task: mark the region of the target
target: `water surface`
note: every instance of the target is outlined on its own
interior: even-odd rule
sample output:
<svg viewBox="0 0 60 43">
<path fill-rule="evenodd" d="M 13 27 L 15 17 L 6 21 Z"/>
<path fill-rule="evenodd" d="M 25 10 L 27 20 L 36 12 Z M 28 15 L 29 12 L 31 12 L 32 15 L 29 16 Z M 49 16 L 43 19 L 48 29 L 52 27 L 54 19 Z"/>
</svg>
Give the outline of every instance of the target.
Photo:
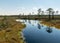
<svg viewBox="0 0 60 43">
<path fill-rule="evenodd" d="M 57 29 L 57 28 L 45 26 L 45 25 L 40 24 L 40 21 L 38 20 L 20 20 L 20 22 L 22 22 L 26 24 L 26 26 L 23 31 L 24 36 L 27 43 L 60 43 L 60 30 Z"/>
</svg>

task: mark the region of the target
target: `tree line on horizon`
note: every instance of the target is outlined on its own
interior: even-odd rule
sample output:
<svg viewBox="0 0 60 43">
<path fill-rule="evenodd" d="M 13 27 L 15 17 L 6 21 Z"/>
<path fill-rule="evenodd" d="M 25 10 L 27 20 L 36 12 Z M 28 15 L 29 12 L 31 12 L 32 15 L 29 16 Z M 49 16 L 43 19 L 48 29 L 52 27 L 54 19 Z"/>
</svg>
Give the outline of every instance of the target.
<svg viewBox="0 0 60 43">
<path fill-rule="evenodd" d="M 58 10 L 56 11 L 55 12 L 53 8 L 48 8 L 46 11 L 46 13 L 49 17 L 49 21 L 51 19 L 51 15 L 52 15 L 52 19 L 54 19 L 54 15 L 56 14 L 56 15 L 60 12 Z M 38 17 L 41 17 L 41 15 L 45 15 L 45 11 L 44 11 L 40 8 L 37 10 L 38 14 L 37 12 Z M 32 14 L 30 12 L 29 15 L 33 15 L 34 14 L 35 15 L 33 11 Z M 22 14 L 23 15 L 24 15 L 24 13 Z M 20 15 L 21 15 L 21 14 L 20 14 Z"/>
<path fill-rule="evenodd" d="M 52 15 L 52 19 L 54 19 L 54 15 L 55 13 L 58 14 L 59 12 L 60 11 L 55 11 L 51 8 L 49 8 L 46 10 L 48 15 L 49 15 L 49 21 L 51 19 L 51 15 Z M 44 15 L 44 11 L 43 11 L 40 9 L 42 8 L 38 9 L 38 13 L 39 17 L 40 15 Z"/>
</svg>

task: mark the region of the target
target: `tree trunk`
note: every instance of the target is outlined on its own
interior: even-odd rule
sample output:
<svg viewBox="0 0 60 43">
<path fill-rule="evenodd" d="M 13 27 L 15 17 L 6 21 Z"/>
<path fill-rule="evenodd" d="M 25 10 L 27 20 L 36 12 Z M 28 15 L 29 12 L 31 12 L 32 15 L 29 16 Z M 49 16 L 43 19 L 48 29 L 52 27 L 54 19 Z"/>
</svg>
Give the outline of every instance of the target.
<svg viewBox="0 0 60 43">
<path fill-rule="evenodd" d="M 52 19 L 54 19 L 54 13 L 52 13 Z"/>
<path fill-rule="evenodd" d="M 51 20 L 50 15 L 50 11 L 49 14 L 49 20 Z"/>
</svg>

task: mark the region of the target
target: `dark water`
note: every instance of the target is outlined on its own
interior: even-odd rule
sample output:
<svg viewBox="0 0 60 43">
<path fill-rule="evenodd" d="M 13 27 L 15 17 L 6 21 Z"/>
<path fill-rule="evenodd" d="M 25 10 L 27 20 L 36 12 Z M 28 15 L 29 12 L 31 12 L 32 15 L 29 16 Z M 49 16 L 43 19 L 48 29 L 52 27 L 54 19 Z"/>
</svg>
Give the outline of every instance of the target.
<svg viewBox="0 0 60 43">
<path fill-rule="evenodd" d="M 45 25 L 40 24 L 40 21 L 38 20 L 19 20 L 22 22 L 26 24 L 26 26 L 24 30 L 23 31 L 24 36 L 27 43 L 60 43 L 60 30 L 57 29 L 57 28 L 45 26 Z"/>
</svg>

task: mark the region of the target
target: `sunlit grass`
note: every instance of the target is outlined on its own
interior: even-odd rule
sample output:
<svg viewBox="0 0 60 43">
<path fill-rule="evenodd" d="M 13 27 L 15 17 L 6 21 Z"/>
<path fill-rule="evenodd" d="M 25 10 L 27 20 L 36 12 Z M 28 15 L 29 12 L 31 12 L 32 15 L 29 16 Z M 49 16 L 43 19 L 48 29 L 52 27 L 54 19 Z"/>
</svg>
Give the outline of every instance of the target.
<svg viewBox="0 0 60 43">
<path fill-rule="evenodd" d="M 55 27 L 59 29 L 60 29 L 60 20 L 53 20 L 47 21 L 45 20 L 41 22 L 43 24 L 48 26 Z"/>
<path fill-rule="evenodd" d="M 23 29 L 26 25 L 19 22 L 16 22 L 16 19 L 12 18 L 8 18 L 0 20 L 0 43 L 23 43 L 24 41 L 23 36 L 22 38 L 22 33 L 21 33 Z"/>
</svg>

